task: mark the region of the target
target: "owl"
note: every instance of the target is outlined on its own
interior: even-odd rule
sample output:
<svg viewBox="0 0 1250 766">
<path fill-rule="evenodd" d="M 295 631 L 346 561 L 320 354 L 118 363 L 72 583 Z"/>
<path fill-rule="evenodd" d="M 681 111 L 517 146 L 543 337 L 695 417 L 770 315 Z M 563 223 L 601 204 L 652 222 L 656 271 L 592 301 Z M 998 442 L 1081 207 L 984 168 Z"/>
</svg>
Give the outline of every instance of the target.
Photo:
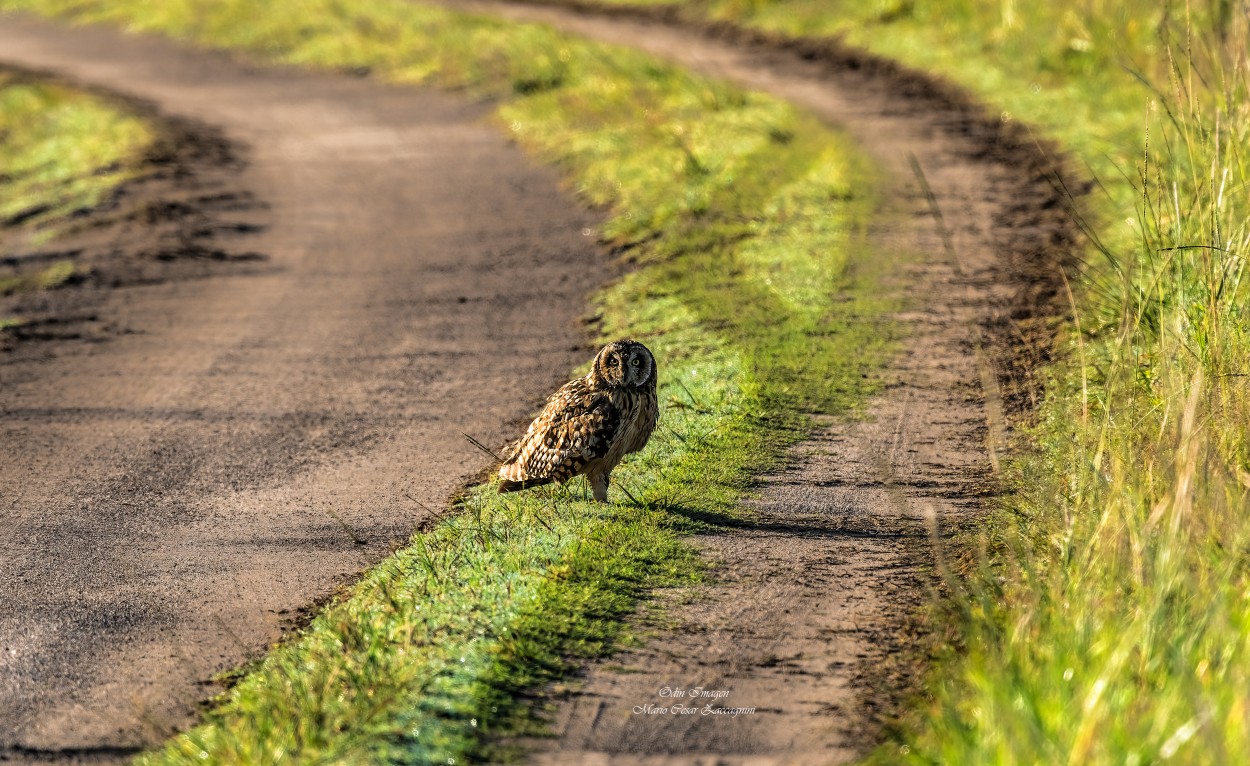
<svg viewBox="0 0 1250 766">
<path fill-rule="evenodd" d="M 607 491 L 611 472 L 625 455 L 640 450 L 645 446 L 657 423 L 658 413 L 655 359 L 643 344 L 631 340 L 617 340 L 598 351 L 589 374 L 566 384 L 549 397 L 542 411 L 513 449 L 499 470 L 501 494 L 556 482 L 563 483 L 578 475 L 585 475 L 589 481 L 596 501 L 607 502 Z"/>
</svg>

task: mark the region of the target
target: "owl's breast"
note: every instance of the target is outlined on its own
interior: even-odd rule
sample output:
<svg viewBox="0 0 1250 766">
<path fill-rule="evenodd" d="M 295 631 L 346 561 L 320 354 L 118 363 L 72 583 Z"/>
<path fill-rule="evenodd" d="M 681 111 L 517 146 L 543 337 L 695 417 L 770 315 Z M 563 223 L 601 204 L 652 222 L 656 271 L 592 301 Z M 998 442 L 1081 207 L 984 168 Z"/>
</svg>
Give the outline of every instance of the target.
<svg viewBox="0 0 1250 766">
<path fill-rule="evenodd" d="M 655 428 L 658 418 L 658 404 L 654 390 L 635 391 L 622 390 L 614 393 L 613 402 L 621 414 L 619 429 L 613 445 L 613 456 L 618 460 L 626 454 L 641 450 L 646 444 Z"/>
</svg>

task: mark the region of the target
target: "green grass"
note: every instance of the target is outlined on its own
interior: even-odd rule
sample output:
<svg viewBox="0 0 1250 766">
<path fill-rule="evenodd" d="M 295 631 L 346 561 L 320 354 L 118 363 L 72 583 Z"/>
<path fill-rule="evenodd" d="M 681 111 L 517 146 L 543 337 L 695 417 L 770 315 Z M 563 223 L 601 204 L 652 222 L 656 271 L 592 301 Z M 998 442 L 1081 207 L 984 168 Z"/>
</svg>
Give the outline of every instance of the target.
<svg viewBox="0 0 1250 766">
<path fill-rule="evenodd" d="M 62 85 L 0 70 L 0 179 L 0 249 L 8 255 L 11 243 L 54 230 L 59 221 L 100 204 L 121 183 L 133 176 L 155 137 L 150 126 L 140 117 L 98 97 Z"/>
<path fill-rule="evenodd" d="M 46 80 L 0 69 L 0 256 L 12 256 L 50 240 L 71 217 L 99 205 L 123 183 L 139 173 L 145 153 L 155 139 L 150 125 L 142 118 L 96 96 Z M 0 276 L 0 296 L 57 288 L 77 276 L 78 270 L 72 260 L 60 260 L 49 265 L 5 267 Z M 19 323 L 15 317 L 12 322 L 0 323 L 0 332 Z"/>
<path fill-rule="evenodd" d="M 648 449 L 615 471 L 612 507 L 590 503 L 584 483 L 500 497 L 489 485 L 469 492 L 440 524 L 370 571 L 350 595 L 339 600 L 242 678 L 200 726 L 141 759 L 147 762 L 267 763 L 282 760 L 343 763 L 448 763 L 509 757 L 504 737 L 533 730 L 525 695 L 564 673 L 575 658 L 599 656 L 624 637 L 623 620 L 653 588 L 695 582 L 702 565 L 682 539 L 683 533 L 732 518 L 754 472 L 773 464 L 809 428 L 808 413 L 850 414 L 878 386 L 876 371 L 889 359 L 897 330 L 887 316 L 898 304 L 860 236 L 876 207 L 871 168 L 847 141 L 782 103 L 684 73 L 627 50 L 589 44 L 536 26 L 516 26 L 396 1 L 164 2 L 157 6 L 136 0 L 2 1 L 0 8 L 36 10 L 166 33 L 205 44 L 240 48 L 263 60 L 370 71 L 391 81 L 434 83 L 500 99 L 495 122 L 527 149 L 563 168 L 584 201 L 611 210 L 602 236 L 638 265 L 596 298 L 603 338 L 633 336 L 646 342 L 659 361 L 662 422 Z"/>
<path fill-rule="evenodd" d="M 14 275 L 8 276 L 0 276 L 0 296 L 5 296 L 20 292 L 53 289 L 70 281 L 77 273 L 77 269 L 72 260 L 60 260 L 49 266 L 33 269 L 26 269 Z"/>
<path fill-rule="evenodd" d="M 971 545 L 991 552 L 947 606 L 963 648 L 949 651 L 933 675 L 930 703 L 922 704 L 876 761 L 932 763 L 1244 763 L 1250 761 L 1250 339 L 1245 258 L 1250 251 L 1250 90 L 1246 80 L 1247 20 L 1245 3 L 1067 2 L 1063 3 L 897 0 L 867 4 L 830 0 L 709 0 L 684 4 L 684 12 L 796 35 L 839 34 L 855 45 L 947 77 L 971 91 L 1005 119 L 1024 121 L 1062 146 L 1100 183 L 1087 220 L 1093 242 L 1074 292 L 1075 323 L 1060 337 L 1061 360 L 1051 368 L 1049 394 L 1028 437 L 1032 447 L 1011 469 L 1017 492 Z"/>
</svg>

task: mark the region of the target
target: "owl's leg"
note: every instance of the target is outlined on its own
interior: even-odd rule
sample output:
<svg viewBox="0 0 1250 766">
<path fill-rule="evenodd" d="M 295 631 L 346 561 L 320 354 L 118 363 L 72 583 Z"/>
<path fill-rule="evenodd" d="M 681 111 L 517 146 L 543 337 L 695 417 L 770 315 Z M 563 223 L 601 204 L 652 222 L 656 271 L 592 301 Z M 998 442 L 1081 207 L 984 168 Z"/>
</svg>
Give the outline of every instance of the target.
<svg viewBox="0 0 1250 766">
<path fill-rule="evenodd" d="M 607 472 L 594 472 L 587 475 L 593 491 L 594 499 L 599 502 L 608 502 L 607 497 L 607 493 L 610 474 Z"/>
</svg>

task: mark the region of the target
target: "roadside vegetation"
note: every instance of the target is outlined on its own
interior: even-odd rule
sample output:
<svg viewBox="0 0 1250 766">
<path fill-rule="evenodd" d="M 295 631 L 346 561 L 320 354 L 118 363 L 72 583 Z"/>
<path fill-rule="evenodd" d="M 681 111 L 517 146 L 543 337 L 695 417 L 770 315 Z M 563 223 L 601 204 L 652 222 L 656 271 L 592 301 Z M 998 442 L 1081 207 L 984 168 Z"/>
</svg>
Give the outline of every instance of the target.
<svg viewBox="0 0 1250 766">
<path fill-rule="evenodd" d="M 597 656 L 624 637 L 622 621 L 654 587 L 697 582 L 701 564 L 681 535 L 731 519 L 753 473 L 769 465 L 810 428 L 809 413 L 850 414 L 879 384 L 874 373 L 888 361 L 896 332 L 888 316 L 899 304 L 860 239 L 876 205 L 872 169 L 847 140 L 781 102 L 690 75 L 631 51 L 587 43 L 538 26 L 514 25 L 393 0 L 279 0 L 269 3 L 115 0 L 0 0 L 0 9 L 32 11 L 168 34 L 206 45 L 238 48 L 262 60 L 361 71 L 396 82 L 429 82 L 497 100 L 496 123 L 529 151 L 561 167 L 583 200 L 609 211 L 601 238 L 636 267 L 595 299 L 602 339 L 631 336 L 646 342 L 659 361 L 662 420 L 649 448 L 615 471 L 612 506 L 594 505 L 583 482 L 500 497 L 490 484 L 468 491 L 438 524 L 369 572 L 360 584 L 241 678 L 200 726 L 141 759 L 146 762 L 262 763 L 289 760 L 344 763 L 447 763 L 509 757 L 502 737 L 533 731 L 525 693 L 567 672 L 571 658 Z"/>
<path fill-rule="evenodd" d="M 18 255 L 51 239 L 71 217 L 100 205 L 124 182 L 139 173 L 146 152 L 155 138 L 145 119 L 93 95 L 35 76 L 0 68 L 0 259 L 0 297 L 22 292 L 55 288 L 72 279 L 78 272 L 71 259 L 25 263 Z M 0 331 L 21 324 L 21 318 L 0 316 Z"/>
<path fill-rule="evenodd" d="M 975 546 L 986 547 L 981 568 L 958 583 L 952 603 L 963 646 L 940 661 L 926 701 L 876 760 L 927 763 L 1244 763 L 1250 760 L 1250 437 L 1250 281 L 1250 98 L 1247 63 L 1249 8 L 1239 1 L 1038 3 L 906 0 L 867 4 L 830 0 L 708 0 L 683 4 L 683 15 L 733 22 L 791 36 L 842 35 L 847 42 L 954 80 L 1008 119 L 1026 122 L 1072 154 L 1076 171 L 1099 181 L 1084 222 L 1091 243 L 1073 292 L 1074 321 L 1059 340 L 1062 357 L 1049 371 L 1050 387 L 1012 472 L 1014 491 Z"/>
</svg>

